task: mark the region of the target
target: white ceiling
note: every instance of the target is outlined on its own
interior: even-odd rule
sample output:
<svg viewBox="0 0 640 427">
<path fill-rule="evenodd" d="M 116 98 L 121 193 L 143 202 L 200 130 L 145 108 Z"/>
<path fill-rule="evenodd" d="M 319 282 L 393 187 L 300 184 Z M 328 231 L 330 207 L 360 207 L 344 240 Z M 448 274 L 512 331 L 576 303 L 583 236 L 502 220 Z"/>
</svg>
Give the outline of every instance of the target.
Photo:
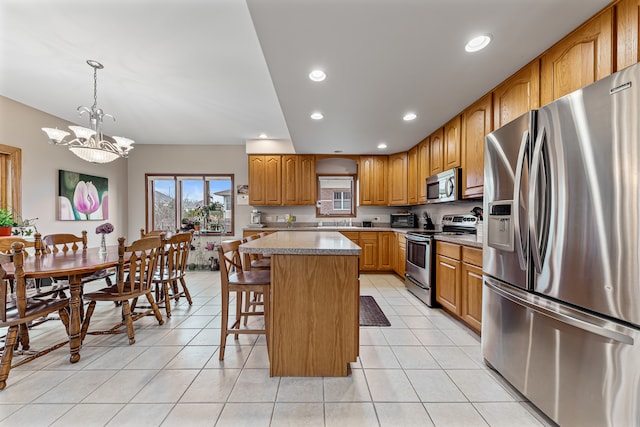
<svg viewBox="0 0 640 427">
<path fill-rule="evenodd" d="M 105 122 L 105 133 L 130 137 L 140 144 L 242 144 L 264 132 L 273 139 L 291 139 L 297 153 L 374 153 L 379 142 L 387 142 L 389 153 L 408 149 L 610 2 L 604 0 L 93 0 L 0 0 L 0 95 L 87 127 L 86 117 L 77 116 L 76 106 L 93 104 L 93 71 L 84 61 L 95 58 L 106 66 L 98 72 L 98 106 L 116 117 L 117 123 Z M 464 53 L 464 44 L 471 36 L 491 32 L 494 41 L 486 50 L 472 54 Z M 317 66 L 329 75 L 323 83 L 312 83 L 306 75 Z M 419 116 L 414 122 L 403 122 L 402 115 L 413 110 Z M 311 111 L 322 111 L 326 117 L 317 123 L 309 118 Z"/>
</svg>

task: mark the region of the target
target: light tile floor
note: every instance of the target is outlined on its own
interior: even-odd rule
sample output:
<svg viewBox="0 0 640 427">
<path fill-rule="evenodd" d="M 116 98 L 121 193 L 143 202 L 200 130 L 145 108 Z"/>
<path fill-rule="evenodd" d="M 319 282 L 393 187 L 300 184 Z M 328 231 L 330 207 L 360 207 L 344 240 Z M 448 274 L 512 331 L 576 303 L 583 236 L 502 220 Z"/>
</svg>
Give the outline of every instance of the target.
<svg viewBox="0 0 640 427">
<path fill-rule="evenodd" d="M 392 327 L 361 327 L 360 359 L 352 364 L 350 376 L 343 378 L 269 378 L 267 351 L 264 338 L 244 334 L 237 343 L 229 337 L 224 362 L 218 361 L 218 352 L 221 306 L 219 272 L 189 272 L 188 283 L 193 299 L 192 307 L 182 298 L 172 309 L 173 316 L 160 327 L 152 316 L 136 321 L 136 344 L 128 345 L 126 335 L 90 335 L 85 341 L 79 363 L 69 364 L 68 346 L 12 370 L 5 390 L 0 393 L 0 426 L 67 426 L 260 426 L 534 426 L 549 425 L 549 421 L 534 410 L 529 403 L 483 363 L 478 336 L 441 310 L 428 308 L 406 291 L 402 282 L 393 275 L 361 275 L 361 295 L 373 295 L 391 322 Z M 34 350 L 63 339 L 64 331 L 59 321 L 51 320 L 31 330 L 31 339 Z M 91 329 L 110 326 L 119 315 L 112 303 L 98 303 Z"/>
</svg>

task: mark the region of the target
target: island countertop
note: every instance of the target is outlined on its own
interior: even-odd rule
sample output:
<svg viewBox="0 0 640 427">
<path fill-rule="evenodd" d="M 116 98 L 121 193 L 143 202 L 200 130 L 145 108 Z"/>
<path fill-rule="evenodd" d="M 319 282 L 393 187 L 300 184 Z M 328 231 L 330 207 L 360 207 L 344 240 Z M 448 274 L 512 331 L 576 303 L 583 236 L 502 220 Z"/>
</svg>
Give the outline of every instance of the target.
<svg viewBox="0 0 640 427">
<path fill-rule="evenodd" d="M 317 232 L 303 231 L 299 232 L 295 231 L 284 231 L 270 234 L 261 238 L 240 245 L 239 251 L 243 253 L 260 254 L 313 255 L 359 255 L 361 251 L 360 247 L 338 232 L 332 231 L 321 231 Z"/>
</svg>

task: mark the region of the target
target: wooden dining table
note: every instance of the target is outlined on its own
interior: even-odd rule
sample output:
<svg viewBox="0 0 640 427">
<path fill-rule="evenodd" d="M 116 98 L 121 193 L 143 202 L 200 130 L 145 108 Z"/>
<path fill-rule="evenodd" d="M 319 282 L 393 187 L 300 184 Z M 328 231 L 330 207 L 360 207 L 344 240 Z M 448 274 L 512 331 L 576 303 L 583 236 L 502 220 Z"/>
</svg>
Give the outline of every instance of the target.
<svg viewBox="0 0 640 427">
<path fill-rule="evenodd" d="M 115 267 L 118 263 L 118 245 L 107 246 L 107 253 L 99 253 L 99 247 L 63 252 L 49 253 L 41 255 L 30 255 L 24 259 L 24 266 L 25 278 L 41 279 L 48 278 L 68 278 L 70 289 L 70 319 L 69 330 L 70 362 L 75 363 L 80 360 L 80 354 L 81 340 L 80 333 L 82 318 L 82 278 L 101 270 Z M 3 265 L 7 273 L 7 278 L 12 278 L 14 272 L 12 263 Z"/>
</svg>

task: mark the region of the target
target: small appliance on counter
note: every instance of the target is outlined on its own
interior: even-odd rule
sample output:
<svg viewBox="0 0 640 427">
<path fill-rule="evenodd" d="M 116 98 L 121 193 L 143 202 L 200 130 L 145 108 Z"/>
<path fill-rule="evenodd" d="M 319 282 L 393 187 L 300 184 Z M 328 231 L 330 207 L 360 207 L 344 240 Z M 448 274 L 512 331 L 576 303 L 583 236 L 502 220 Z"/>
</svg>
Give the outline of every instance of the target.
<svg viewBox="0 0 640 427">
<path fill-rule="evenodd" d="M 251 212 L 249 228 L 260 228 L 265 226 L 261 223 L 261 211 L 257 209 L 253 209 Z"/>
<path fill-rule="evenodd" d="M 370 228 L 374 225 L 372 225 L 372 221 L 362 221 L 362 227 L 366 228 Z"/>
<path fill-rule="evenodd" d="M 418 228 L 418 222 L 416 214 L 412 213 L 395 213 L 390 215 L 390 226 L 393 228 Z"/>
</svg>

